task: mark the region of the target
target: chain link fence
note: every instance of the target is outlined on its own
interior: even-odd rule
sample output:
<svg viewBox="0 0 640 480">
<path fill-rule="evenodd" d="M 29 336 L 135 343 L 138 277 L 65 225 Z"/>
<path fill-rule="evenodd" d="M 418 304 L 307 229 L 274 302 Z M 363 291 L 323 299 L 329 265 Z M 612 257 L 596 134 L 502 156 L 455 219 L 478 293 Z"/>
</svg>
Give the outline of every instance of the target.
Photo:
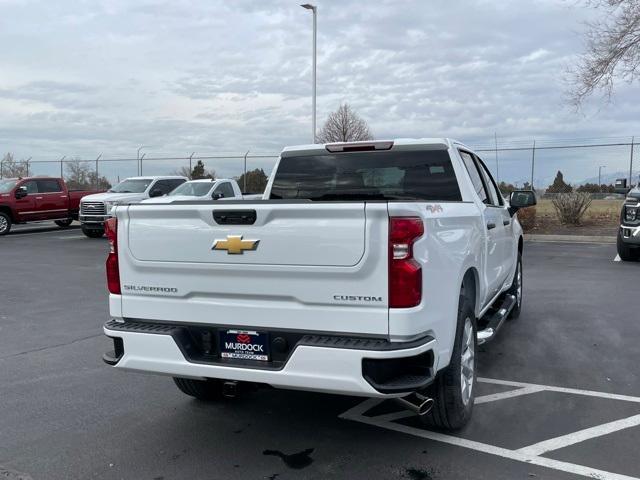
<svg viewBox="0 0 640 480">
<path fill-rule="evenodd" d="M 599 185 L 610 185 L 615 178 L 626 178 L 630 186 L 637 182 L 639 168 L 634 168 L 634 153 L 637 158 L 635 137 L 593 138 L 586 139 L 524 140 L 512 140 L 496 138 L 488 142 L 469 142 L 471 147 L 479 153 L 498 181 L 517 186 L 532 186 L 539 190 L 544 190 L 552 183 L 558 171 L 563 172 L 568 183 L 574 184 L 588 182 Z M 247 153 L 197 155 L 193 153 L 186 156 L 148 156 L 143 153 L 138 158 L 111 158 L 101 155 L 94 158 L 26 159 L 9 163 L 5 160 L 0 161 L 0 178 L 11 176 L 16 173 L 16 166 L 21 166 L 20 176 L 57 176 L 68 177 L 68 163 L 80 163 L 91 169 L 96 182 L 103 176 L 112 184 L 127 177 L 145 175 L 164 175 L 191 171 L 198 161 L 202 161 L 208 170 L 216 171 L 217 176 L 238 178 L 245 172 L 261 167 L 268 176 L 278 156 L 277 152 L 257 153 L 241 150 Z"/>
</svg>

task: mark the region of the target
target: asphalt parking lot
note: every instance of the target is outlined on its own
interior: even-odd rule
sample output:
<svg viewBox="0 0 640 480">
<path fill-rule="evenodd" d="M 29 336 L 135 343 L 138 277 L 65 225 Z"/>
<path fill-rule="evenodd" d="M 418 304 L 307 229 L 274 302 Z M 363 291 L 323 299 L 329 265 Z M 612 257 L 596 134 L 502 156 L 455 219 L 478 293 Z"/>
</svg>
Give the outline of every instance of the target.
<svg viewBox="0 0 640 480">
<path fill-rule="evenodd" d="M 392 404 L 355 398 L 276 390 L 260 390 L 231 401 L 213 404 L 199 402 L 181 394 L 169 378 L 116 371 L 102 363 L 101 356 L 109 345 L 100 328 L 108 316 L 104 271 L 107 241 L 86 239 L 77 228 L 65 230 L 43 226 L 18 229 L 0 242 L 0 479 L 253 479 L 327 478 L 442 479 L 560 479 L 597 478 L 626 479 L 640 477 L 640 377 L 636 366 L 640 358 L 640 325 L 636 292 L 640 271 L 640 263 L 615 262 L 615 245 L 544 243 L 528 243 L 525 247 L 525 297 L 521 318 L 506 324 L 495 342 L 481 348 L 478 360 L 481 379 L 473 421 L 465 430 L 453 436 L 427 430 Z"/>
</svg>

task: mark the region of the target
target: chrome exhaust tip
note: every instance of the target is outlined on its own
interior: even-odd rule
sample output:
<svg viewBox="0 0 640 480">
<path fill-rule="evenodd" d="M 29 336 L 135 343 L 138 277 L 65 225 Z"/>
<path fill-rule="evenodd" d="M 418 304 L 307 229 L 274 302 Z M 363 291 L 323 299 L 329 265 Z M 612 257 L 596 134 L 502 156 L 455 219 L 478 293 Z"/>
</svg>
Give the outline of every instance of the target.
<svg viewBox="0 0 640 480">
<path fill-rule="evenodd" d="M 404 408 L 409 410 L 413 412 L 419 416 L 423 416 L 430 412 L 432 408 L 434 403 L 433 399 L 414 392 L 408 396 L 400 398 L 396 398 L 395 401 Z"/>
</svg>

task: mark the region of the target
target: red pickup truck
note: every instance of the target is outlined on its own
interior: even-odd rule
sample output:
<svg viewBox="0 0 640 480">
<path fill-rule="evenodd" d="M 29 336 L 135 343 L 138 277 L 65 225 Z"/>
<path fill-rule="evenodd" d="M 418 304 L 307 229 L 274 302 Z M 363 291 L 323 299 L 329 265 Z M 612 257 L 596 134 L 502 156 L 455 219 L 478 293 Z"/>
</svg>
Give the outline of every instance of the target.
<svg viewBox="0 0 640 480">
<path fill-rule="evenodd" d="M 8 234 L 13 224 L 24 223 L 35 221 L 53 220 L 59 226 L 63 228 L 68 227 L 73 221 L 78 219 L 79 203 L 83 196 L 99 192 L 95 191 L 71 191 L 67 189 L 64 179 L 48 177 L 29 177 L 27 178 L 10 178 L 0 179 L 0 236 Z"/>
</svg>

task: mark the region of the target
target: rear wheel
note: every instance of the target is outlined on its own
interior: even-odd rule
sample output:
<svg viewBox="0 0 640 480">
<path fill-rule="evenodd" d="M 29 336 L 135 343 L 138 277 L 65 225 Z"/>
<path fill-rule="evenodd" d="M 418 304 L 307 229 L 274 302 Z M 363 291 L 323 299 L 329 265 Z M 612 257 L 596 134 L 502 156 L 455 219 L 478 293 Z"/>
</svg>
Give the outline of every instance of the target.
<svg viewBox="0 0 640 480">
<path fill-rule="evenodd" d="M 84 235 L 90 238 L 101 238 L 104 234 L 104 230 L 102 229 L 95 229 L 82 226 L 82 231 Z"/>
<path fill-rule="evenodd" d="M 54 222 L 56 225 L 62 228 L 66 228 L 70 226 L 72 224 L 73 220 L 72 219 L 69 219 L 65 220 L 59 220 Z"/>
<path fill-rule="evenodd" d="M 0 236 L 5 235 L 9 233 L 12 225 L 11 218 L 5 213 L 0 212 Z"/>
<path fill-rule="evenodd" d="M 617 236 L 617 252 L 621 260 L 626 261 L 632 261 L 640 259 L 640 249 L 635 249 L 631 247 L 623 241 L 620 229 Z"/>
<path fill-rule="evenodd" d="M 523 293 L 523 285 L 522 262 L 522 257 L 521 253 L 518 253 L 517 265 L 513 280 L 512 285 L 506 293 L 512 295 L 516 298 L 516 303 L 510 313 L 508 318 L 513 319 L 517 319 L 520 315 Z"/>
<path fill-rule="evenodd" d="M 222 382 L 217 379 L 199 380 L 175 377 L 173 379 L 179 390 L 188 395 L 204 401 L 216 400 L 222 398 Z"/>
<path fill-rule="evenodd" d="M 475 396 L 476 371 L 475 364 L 475 354 L 477 343 L 475 314 L 468 299 L 461 294 L 457 323 L 457 328 L 452 356 L 449 366 L 439 373 L 435 381 L 427 390 L 426 394 L 434 399 L 434 405 L 432 409 L 427 415 L 420 417 L 427 425 L 446 430 L 457 430 L 465 426 L 471 417 Z"/>
</svg>

